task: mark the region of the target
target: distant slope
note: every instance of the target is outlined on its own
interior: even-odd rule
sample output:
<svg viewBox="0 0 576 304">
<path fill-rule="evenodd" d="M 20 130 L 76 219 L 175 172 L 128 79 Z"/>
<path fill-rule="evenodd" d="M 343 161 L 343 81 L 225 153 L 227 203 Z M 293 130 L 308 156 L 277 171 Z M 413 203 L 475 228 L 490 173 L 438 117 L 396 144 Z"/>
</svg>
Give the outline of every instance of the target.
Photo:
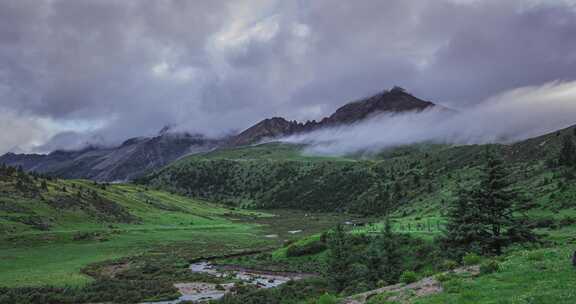
<svg viewBox="0 0 576 304">
<path fill-rule="evenodd" d="M 379 114 L 386 113 L 398 113 L 416 111 L 420 111 L 437 106 L 433 103 L 419 99 L 408 93 L 402 88 L 396 87 L 391 90 L 380 93 L 371 97 L 348 103 L 338 109 L 331 115 L 322 119 L 321 121 L 310 121 L 303 123 L 293 121 L 289 121 L 281 117 L 276 117 L 264 120 L 249 128 L 237 135 L 229 139 L 225 144 L 229 146 L 241 146 L 256 143 L 267 138 L 274 138 L 299 133 L 312 131 L 321 128 L 349 124 L 354 123 Z"/>
<path fill-rule="evenodd" d="M 113 227 L 142 227 L 152 225 L 163 225 L 172 226 L 184 224 L 190 225 L 226 223 L 221 217 L 232 212 L 231 211 L 210 203 L 202 202 L 160 191 L 153 191 L 141 186 L 114 184 L 103 184 L 82 180 L 60 180 L 27 174 L 12 168 L 8 168 L 1 166 L 0 171 L 0 238 L 27 232 L 93 230 L 107 230 Z M 242 214 L 242 210 L 234 213 Z"/>
<path fill-rule="evenodd" d="M 55 151 L 47 155 L 31 154 L 15 154 L 9 153 L 0 157 L 0 162 L 12 166 L 21 166 L 24 170 L 45 173 L 64 178 L 80 178 L 101 181 L 127 181 L 141 176 L 149 171 L 163 167 L 184 156 L 193 152 L 201 152 L 208 151 L 216 147 L 234 147 L 245 146 L 257 143 L 264 139 L 270 139 L 297 133 L 306 132 L 326 127 L 349 124 L 383 113 L 398 113 L 412 111 L 421 111 L 435 106 L 433 103 L 419 99 L 406 92 L 400 88 L 396 87 L 391 90 L 360 100 L 349 103 L 341 107 L 331 115 L 319 121 L 309 121 L 305 123 L 290 121 L 280 117 L 266 119 L 238 134 L 223 140 L 215 140 L 183 133 L 179 134 L 171 133 L 169 129 L 163 129 L 156 137 L 146 137 L 129 139 L 119 146 L 106 148 L 98 147 L 90 147 L 76 151 Z"/>
<path fill-rule="evenodd" d="M 195 136 L 188 134 L 180 134 L 164 133 L 157 136 L 148 138 L 135 138 L 125 141 L 121 146 L 108 148 L 91 147 L 76 151 L 56 151 L 46 155 L 30 154 L 7 154 L 0 157 L 0 162 L 12 166 L 21 166 L 24 170 L 45 173 L 64 178 L 85 178 L 100 181 L 123 181 L 135 178 L 150 170 L 162 167 L 183 156 L 196 151 L 205 151 L 215 146 L 215 141 L 199 136 Z"/>
<path fill-rule="evenodd" d="M 48 179 L 0 166 L 0 303 L 138 303 L 174 299 L 179 296 L 172 284 L 190 279 L 187 261 L 209 255 L 230 254 L 271 244 L 272 240 L 260 238 L 262 228 L 243 220 L 271 216 L 257 212 L 226 209 L 221 206 L 139 186 L 122 184 L 98 184 L 92 181 Z M 126 272 L 125 278 L 117 276 L 119 272 Z"/>
<path fill-rule="evenodd" d="M 414 214 L 420 211 L 438 213 L 450 201 L 454 199 L 457 188 L 475 182 L 487 150 L 499 154 L 506 159 L 512 172 L 512 178 L 519 182 L 526 179 L 538 185 L 540 178 L 558 170 L 553 167 L 561 149 L 562 137 L 568 136 L 575 141 L 574 128 L 569 128 L 554 133 L 510 145 L 471 145 L 467 146 L 421 145 L 401 147 L 367 158 L 363 156 L 353 156 L 346 158 L 314 157 L 298 154 L 299 147 L 286 144 L 268 144 L 239 148 L 217 150 L 184 158 L 138 181 L 141 183 L 189 196 L 224 201 L 234 205 L 265 208 L 297 208 L 311 210 L 340 211 L 369 214 L 381 214 L 402 210 L 408 214 Z M 526 188 L 526 183 L 518 186 L 530 193 L 542 189 L 538 187 Z M 557 175 L 558 181 L 562 180 L 563 176 Z M 554 183 L 553 178 L 546 182 Z"/>
<path fill-rule="evenodd" d="M 188 159 L 217 159 L 240 160 L 276 160 L 283 161 L 288 160 L 317 161 L 324 160 L 328 161 L 347 160 L 354 160 L 354 158 L 340 157 L 303 155 L 302 150 L 304 145 L 293 144 L 280 142 L 271 142 L 269 143 L 236 147 L 220 148 L 207 152 L 198 153 L 182 159 L 184 163 Z"/>
</svg>

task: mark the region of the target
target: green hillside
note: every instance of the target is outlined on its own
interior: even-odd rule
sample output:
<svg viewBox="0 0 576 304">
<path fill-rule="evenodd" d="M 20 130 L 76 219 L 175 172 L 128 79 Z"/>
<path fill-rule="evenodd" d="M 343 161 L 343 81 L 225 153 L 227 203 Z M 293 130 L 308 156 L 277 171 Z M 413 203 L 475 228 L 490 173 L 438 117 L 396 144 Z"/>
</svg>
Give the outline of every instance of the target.
<svg viewBox="0 0 576 304">
<path fill-rule="evenodd" d="M 377 215 L 400 210 L 402 215 L 440 215 L 443 206 L 453 200 L 456 188 L 474 182 L 478 167 L 482 162 L 487 150 L 501 155 L 507 161 L 513 172 L 512 178 L 527 195 L 542 197 L 548 188 L 539 189 L 532 186 L 544 179 L 551 184 L 563 180 L 554 169 L 564 137 L 574 138 L 574 128 L 569 129 L 510 145 L 481 145 L 459 146 L 437 145 L 418 145 L 396 148 L 369 157 L 356 155 L 345 158 L 316 157 L 302 156 L 301 151 L 302 147 L 276 143 L 228 150 L 218 150 L 205 154 L 190 156 L 142 179 L 140 183 L 192 197 L 226 202 L 230 205 L 257 208 L 296 208 L 308 210 L 339 211 Z"/>
<path fill-rule="evenodd" d="M 388 214 L 404 260 L 403 270 L 413 272 L 418 279 L 444 270 L 447 262 L 435 239 L 443 234 L 449 206 L 457 199 L 458 190 L 470 188 L 477 184 L 485 164 L 487 151 L 502 157 L 505 161 L 511 188 L 520 194 L 518 205 L 527 217 L 524 224 L 540 234 L 541 241 L 532 248 L 511 248 L 499 259 L 506 267 L 496 274 L 446 283 L 450 292 L 411 300 L 432 303 L 497 303 L 497 299 L 524 293 L 534 294 L 539 287 L 559 291 L 574 278 L 568 272 L 556 275 L 552 272 L 564 265 L 573 246 L 576 223 L 576 173 L 573 167 L 564 163 L 561 153 L 567 142 L 576 143 L 574 127 L 511 145 L 480 145 L 456 146 L 423 144 L 396 148 L 373 155 L 358 154 L 345 157 L 317 157 L 300 154 L 303 147 L 278 143 L 214 151 L 185 158 L 133 184 L 102 184 L 81 180 L 63 180 L 26 173 L 13 168 L 0 167 L 0 295 L 0 302 L 40 303 L 53 301 L 59 303 L 114 302 L 130 303 L 176 298 L 174 283 L 195 281 L 220 282 L 214 278 L 188 272 L 189 261 L 202 257 L 266 249 L 276 249 L 252 256 L 224 259 L 220 262 L 265 270 L 298 271 L 324 273 L 331 250 L 323 232 L 338 222 L 349 221 L 369 224 L 348 229 L 358 266 L 353 284 L 337 296 L 344 297 L 380 286 L 381 280 L 368 280 L 365 263 L 384 224 L 380 221 Z M 296 303 L 314 303 L 319 295 L 327 291 L 332 292 L 323 277 L 270 291 L 251 291 L 222 303 L 258 303 L 262 296 L 272 303 L 289 293 Z M 542 277 L 528 273 L 527 279 L 513 279 L 532 265 L 523 255 L 541 255 Z M 557 303 L 570 303 L 571 295 L 559 295 Z M 528 279 L 536 281 L 534 289 L 522 288 Z M 505 288 L 500 288 L 499 280 L 509 280 Z M 298 284 L 308 286 L 300 296 Z M 303 234 L 291 235 L 293 230 L 304 230 Z M 282 240 L 303 238 L 293 243 Z M 501 303 L 530 303 L 509 301 Z"/>
<path fill-rule="evenodd" d="M 306 218 L 303 213 L 294 211 L 279 211 L 274 214 L 240 209 L 230 209 L 217 204 L 188 198 L 138 185 L 124 184 L 103 184 L 82 180 L 64 180 L 24 172 L 15 168 L 0 166 L 0 303 L 63 303 L 108 302 L 133 303 L 148 300 L 174 299 L 178 297 L 173 283 L 212 279 L 192 274 L 188 269 L 188 261 L 204 257 L 225 255 L 270 248 L 285 240 L 300 237 L 287 232 L 298 229 L 305 229 L 304 235 L 323 231 L 342 219 L 337 215 L 325 214 Z M 266 238 L 273 233 L 278 238 Z"/>
<path fill-rule="evenodd" d="M 85 268 L 97 262 L 108 261 L 130 256 L 146 256 L 156 250 L 164 251 L 163 246 L 179 245 L 180 250 L 187 248 L 186 253 L 190 256 L 198 256 L 233 252 L 267 245 L 259 236 L 261 232 L 258 227 L 233 219 L 265 217 L 269 215 L 260 213 L 226 209 L 210 203 L 197 201 L 163 192 L 148 190 L 144 187 L 131 185 L 109 185 L 77 180 L 59 180 L 28 174 L 14 168 L 0 167 L 0 262 L 0 287 L 37 287 L 48 284 L 52 286 L 90 286 L 103 283 Z M 152 290 L 149 294 L 173 293 L 173 287 L 164 283 L 159 290 Z M 178 261 L 176 255 L 172 254 L 171 263 Z M 173 269 L 175 264 L 169 264 L 166 268 Z M 115 284 L 117 289 L 123 284 Z"/>
</svg>

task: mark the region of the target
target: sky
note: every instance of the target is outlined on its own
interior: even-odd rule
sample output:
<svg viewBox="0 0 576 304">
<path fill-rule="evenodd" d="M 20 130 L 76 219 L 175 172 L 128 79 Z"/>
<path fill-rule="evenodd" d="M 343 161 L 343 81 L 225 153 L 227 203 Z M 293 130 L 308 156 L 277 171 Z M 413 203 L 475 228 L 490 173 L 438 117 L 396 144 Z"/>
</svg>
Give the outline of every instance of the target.
<svg viewBox="0 0 576 304">
<path fill-rule="evenodd" d="M 540 92 L 557 93 L 548 89 L 559 82 L 562 91 L 573 97 L 576 75 L 576 0 L 365 0 L 361 1 L 309 0 L 229 0 L 0 0 L 0 154 L 9 151 L 42 152 L 92 143 L 115 144 L 130 137 L 154 134 L 167 124 L 183 130 L 217 136 L 243 129 L 266 117 L 277 116 L 300 120 L 321 118 L 345 103 L 399 85 L 418 97 L 456 109 L 475 109 L 499 96 L 514 96 L 513 92 Z"/>
</svg>

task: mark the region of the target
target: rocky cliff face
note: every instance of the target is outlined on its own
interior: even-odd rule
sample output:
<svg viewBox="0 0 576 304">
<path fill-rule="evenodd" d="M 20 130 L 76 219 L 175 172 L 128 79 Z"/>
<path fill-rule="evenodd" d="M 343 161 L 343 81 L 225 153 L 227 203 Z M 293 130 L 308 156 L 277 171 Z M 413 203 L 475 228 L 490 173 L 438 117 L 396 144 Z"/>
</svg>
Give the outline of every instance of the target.
<svg viewBox="0 0 576 304">
<path fill-rule="evenodd" d="M 195 152 L 205 151 L 213 148 L 218 142 L 199 136 L 195 136 L 188 134 L 174 134 L 163 132 L 159 136 L 128 139 L 121 146 L 109 148 L 90 147 L 77 151 L 55 151 L 47 155 L 33 154 L 7 154 L 0 157 L 0 162 L 13 166 L 21 166 L 27 171 L 34 171 L 53 175 L 65 178 L 86 178 L 99 181 L 120 181 L 133 179 L 151 170 L 159 168 L 185 155 Z"/>
<path fill-rule="evenodd" d="M 264 120 L 249 128 L 237 135 L 229 139 L 226 143 L 227 146 L 239 146 L 253 144 L 268 138 L 273 138 L 311 131 L 321 128 L 349 124 L 353 123 L 384 113 L 418 112 L 436 106 L 434 103 L 419 99 L 400 88 L 396 87 L 389 91 L 386 91 L 368 98 L 348 103 L 338 109 L 331 115 L 319 121 L 309 121 L 305 123 L 290 121 L 280 117 L 276 117 Z"/>
</svg>

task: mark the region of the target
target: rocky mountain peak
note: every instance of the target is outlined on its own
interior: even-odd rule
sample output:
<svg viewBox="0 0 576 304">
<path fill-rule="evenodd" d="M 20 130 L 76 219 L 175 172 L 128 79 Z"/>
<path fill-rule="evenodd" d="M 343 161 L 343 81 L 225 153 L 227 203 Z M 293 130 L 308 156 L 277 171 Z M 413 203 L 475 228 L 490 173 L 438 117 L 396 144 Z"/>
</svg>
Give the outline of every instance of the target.
<svg viewBox="0 0 576 304">
<path fill-rule="evenodd" d="M 370 97 L 350 102 L 339 108 L 331 115 L 322 119 L 320 122 L 314 120 L 303 123 L 293 121 L 289 121 L 281 117 L 276 117 L 265 119 L 228 140 L 227 146 L 239 146 L 253 144 L 268 138 L 280 137 L 302 132 L 309 132 L 320 128 L 354 123 L 382 113 L 398 113 L 416 111 L 421 111 L 436 106 L 431 102 L 422 100 L 415 97 L 402 88 L 396 86 L 390 90 L 386 90 L 380 93 Z"/>
</svg>

